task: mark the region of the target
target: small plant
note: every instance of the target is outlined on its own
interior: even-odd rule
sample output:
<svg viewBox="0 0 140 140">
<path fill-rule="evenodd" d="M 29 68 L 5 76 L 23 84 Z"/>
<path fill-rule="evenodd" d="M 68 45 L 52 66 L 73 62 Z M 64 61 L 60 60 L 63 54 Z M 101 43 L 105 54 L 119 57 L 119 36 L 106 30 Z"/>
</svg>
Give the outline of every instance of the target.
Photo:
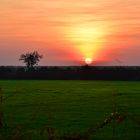
<svg viewBox="0 0 140 140">
<path fill-rule="evenodd" d="M 17 127 L 14 131 L 10 138 L 12 140 L 22 140 L 23 138 L 23 129 L 22 131 L 21 127 Z"/>
</svg>

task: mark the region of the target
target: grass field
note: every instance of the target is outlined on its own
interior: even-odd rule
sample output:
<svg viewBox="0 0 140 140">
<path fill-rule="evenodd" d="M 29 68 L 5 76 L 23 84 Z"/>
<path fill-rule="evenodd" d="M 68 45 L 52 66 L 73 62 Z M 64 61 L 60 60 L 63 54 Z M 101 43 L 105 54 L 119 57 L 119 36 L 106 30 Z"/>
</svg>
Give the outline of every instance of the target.
<svg viewBox="0 0 140 140">
<path fill-rule="evenodd" d="M 114 139 L 121 140 L 130 139 L 134 140 L 136 139 L 140 140 L 140 82 L 132 82 L 110 81 L 18 81 L 0 81 L 0 88 L 2 89 L 1 93 L 3 97 L 2 107 L 4 126 L 1 130 L 1 137 L 8 137 L 8 135 L 12 135 L 16 129 L 20 128 L 24 137 L 28 136 L 32 139 L 45 139 L 44 136 L 40 136 L 40 131 L 45 127 L 51 127 L 56 129 L 57 133 L 62 134 L 83 133 L 95 128 L 99 124 L 103 123 L 107 117 L 113 114 L 113 112 L 117 112 L 124 115 L 125 119 L 118 122 L 116 120 L 112 121 L 98 130 L 94 135 L 91 131 L 91 139 L 100 139 L 104 140 Z"/>
</svg>

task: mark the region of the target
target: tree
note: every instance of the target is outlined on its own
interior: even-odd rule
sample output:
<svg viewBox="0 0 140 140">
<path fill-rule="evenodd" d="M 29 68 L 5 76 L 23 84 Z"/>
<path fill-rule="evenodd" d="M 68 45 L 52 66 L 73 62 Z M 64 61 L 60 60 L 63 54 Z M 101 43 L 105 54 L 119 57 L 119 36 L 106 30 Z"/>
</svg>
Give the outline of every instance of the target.
<svg viewBox="0 0 140 140">
<path fill-rule="evenodd" d="M 40 60 L 41 59 L 44 57 L 41 55 L 36 51 L 33 52 L 24 54 L 21 54 L 20 59 L 19 60 L 24 62 L 22 63 L 25 63 L 28 69 L 31 68 L 35 67 L 34 66 L 34 65 L 38 65 L 38 63 Z"/>
</svg>

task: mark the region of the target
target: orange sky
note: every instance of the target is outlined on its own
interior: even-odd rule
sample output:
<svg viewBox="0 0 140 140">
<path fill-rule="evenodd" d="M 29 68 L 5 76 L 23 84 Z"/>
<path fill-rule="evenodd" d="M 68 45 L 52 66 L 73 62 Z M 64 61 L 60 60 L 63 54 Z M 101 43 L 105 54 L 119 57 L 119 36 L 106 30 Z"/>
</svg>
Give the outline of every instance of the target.
<svg viewBox="0 0 140 140">
<path fill-rule="evenodd" d="M 20 54 L 36 50 L 45 56 L 44 57 L 40 64 L 43 65 L 83 65 L 85 58 L 89 57 L 93 58 L 94 62 L 93 65 L 140 65 L 140 0 L 124 0 L 126 1 L 118 0 L 13 0 L 0 0 L 0 65 L 21 65 L 21 62 L 18 61 Z"/>
</svg>

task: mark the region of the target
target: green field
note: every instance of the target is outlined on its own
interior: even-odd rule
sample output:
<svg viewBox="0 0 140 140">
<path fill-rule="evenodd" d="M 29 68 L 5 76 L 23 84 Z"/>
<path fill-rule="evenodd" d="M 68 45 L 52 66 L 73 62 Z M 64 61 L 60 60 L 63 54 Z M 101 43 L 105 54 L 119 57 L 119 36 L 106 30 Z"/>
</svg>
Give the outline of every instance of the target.
<svg viewBox="0 0 140 140">
<path fill-rule="evenodd" d="M 140 140 L 140 82 L 131 82 L 109 81 L 16 81 L 7 81 L 0 81 L 1 94 L 3 95 L 2 108 L 4 126 L 1 130 L 0 137 L 8 137 L 8 135 L 12 135 L 16 129 L 21 129 L 23 137 L 30 137 L 30 139 L 43 139 L 45 136 L 40 135 L 40 131 L 45 127 L 51 127 L 55 129 L 59 135 L 67 134 L 82 133 L 86 133 L 90 128 L 93 129 L 99 124 L 103 123 L 107 117 L 111 115 L 111 113 L 116 112 L 124 115 L 125 119 L 120 122 L 115 121 L 117 120 L 112 121 L 107 125 L 100 129 L 94 134 L 90 133 L 92 139 L 100 139 L 104 140 L 114 139 L 118 139 L 122 140 L 129 139 L 135 140 L 136 139 Z"/>
</svg>

